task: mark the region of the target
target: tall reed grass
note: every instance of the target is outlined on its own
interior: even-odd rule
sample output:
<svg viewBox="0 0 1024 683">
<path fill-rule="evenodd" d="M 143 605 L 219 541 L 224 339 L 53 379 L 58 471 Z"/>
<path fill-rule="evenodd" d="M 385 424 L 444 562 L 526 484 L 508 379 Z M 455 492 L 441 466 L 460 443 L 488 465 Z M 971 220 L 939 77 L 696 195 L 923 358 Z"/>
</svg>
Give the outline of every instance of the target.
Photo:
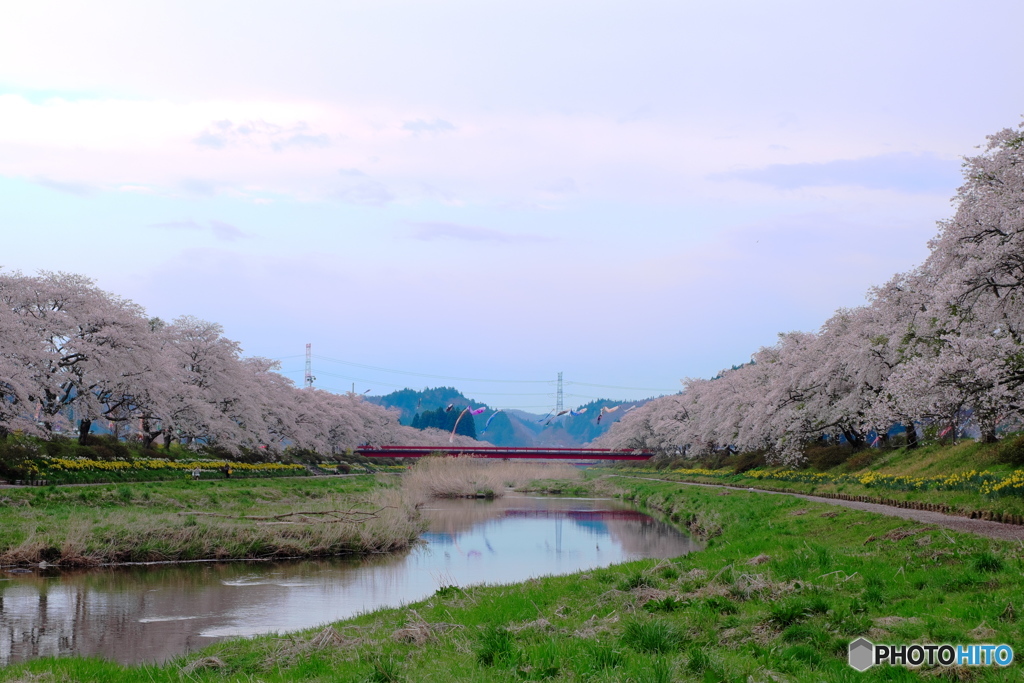
<svg viewBox="0 0 1024 683">
<path fill-rule="evenodd" d="M 531 461 L 498 460 L 465 456 L 452 457 L 423 457 L 403 475 L 402 489 L 409 500 L 419 502 L 434 498 L 485 497 L 502 497 L 507 489 L 525 485 L 540 479 L 577 480 L 583 478 L 580 470 L 566 463 L 550 463 Z"/>
</svg>

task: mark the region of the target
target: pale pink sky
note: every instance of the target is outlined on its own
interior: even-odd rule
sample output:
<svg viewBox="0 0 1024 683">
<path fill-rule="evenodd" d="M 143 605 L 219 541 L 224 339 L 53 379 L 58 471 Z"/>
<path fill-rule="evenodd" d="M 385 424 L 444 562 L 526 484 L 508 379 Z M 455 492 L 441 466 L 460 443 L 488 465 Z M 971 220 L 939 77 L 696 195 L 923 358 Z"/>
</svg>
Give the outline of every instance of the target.
<svg viewBox="0 0 1024 683">
<path fill-rule="evenodd" d="M 32 2 L 6 7 L 0 32 L 0 265 L 13 270 L 58 269 L 84 273 L 164 318 L 189 313 L 221 322 L 249 353 L 278 357 L 301 354 L 307 341 L 324 357 L 445 377 L 512 379 L 565 379 L 639 390 L 574 387 L 569 403 L 594 397 L 634 398 L 677 389 L 682 376 L 705 376 L 740 361 L 784 330 L 816 328 L 836 307 L 860 304 L 868 287 L 920 262 L 958 184 L 959 159 L 996 130 L 1019 123 L 1024 101 L 1024 66 L 1019 30 L 1024 4 L 1005 2 L 490 2 Z M 435 380 L 319 362 L 321 386 L 389 391 L 394 386 L 452 384 L 497 406 L 545 407 L 551 396 L 515 396 L 514 385 Z"/>
</svg>

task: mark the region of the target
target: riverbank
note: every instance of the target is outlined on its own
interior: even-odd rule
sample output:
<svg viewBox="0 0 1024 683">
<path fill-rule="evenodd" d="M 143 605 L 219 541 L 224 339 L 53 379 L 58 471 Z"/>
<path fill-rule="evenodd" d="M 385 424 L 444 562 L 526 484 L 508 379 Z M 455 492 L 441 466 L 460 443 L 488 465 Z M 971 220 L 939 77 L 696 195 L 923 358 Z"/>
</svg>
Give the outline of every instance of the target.
<svg viewBox="0 0 1024 683">
<path fill-rule="evenodd" d="M 179 561 L 203 559 L 255 559 L 326 556 L 347 553 L 387 552 L 409 547 L 422 531 L 414 509 L 404 502 L 394 487 L 372 476 L 340 477 L 124 483 L 83 487 L 8 488 L 0 492 L 0 565 L 49 563 L 61 566 L 87 566 L 123 562 Z"/>
<path fill-rule="evenodd" d="M 685 487 L 668 482 L 606 481 L 592 484 L 591 494 L 614 494 L 658 510 L 707 539 L 707 550 L 672 560 L 632 562 L 566 576 L 542 578 L 508 586 L 439 586 L 432 598 L 397 609 L 381 610 L 303 633 L 229 641 L 157 666 L 127 667 L 82 658 L 39 660 L 0 671 L 0 681 L 25 681 L 48 675 L 62 681 L 400 681 L 474 680 L 721 681 L 918 680 L 941 671 L 898 671 L 876 667 L 858 675 L 846 663 L 846 645 L 861 634 L 875 642 L 1008 643 L 1021 652 L 1019 596 L 1024 592 L 1020 547 L 896 519 L 780 496 Z M 1001 681 L 1020 672 L 981 667 L 943 672 L 951 680 Z"/>
<path fill-rule="evenodd" d="M 1024 544 L 1024 526 L 954 515 L 931 509 L 920 509 L 903 505 L 866 502 L 861 500 L 849 500 L 840 498 L 760 489 L 741 488 L 719 484 L 670 480 L 676 485 L 715 488 L 727 493 L 736 491 L 743 492 L 755 491 L 770 495 L 790 495 L 802 500 L 866 511 L 887 516 L 892 516 L 927 524 L 931 524 L 945 529 L 973 534 L 998 540 L 1018 541 Z M 606 475 L 613 478 L 636 479 L 654 481 L 670 481 L 649 476 L 625 475 Z"/>
<path fill-rule="evenodd" d="M 722 463 L 709 466 L 696 463 L 660 469 L 644 466 L 639 467 L 603 468 L 605 472 L 659 477 L 668 480 L 713 484 L 780 492 L 797 493 L 886 505 L 910 509 L 936 511 L 972 518 L 1024 525 L 1024 471 L 1007 462 L 1007 450 L 1017 448 L 1018 439 L 988 445 L 967 440 L 956 444 L 929 444 L 916 449 L 868 450 L 851 455 L 834 466 L 795 470 L 779 467 L 745 467 L 746 453 L 732 456 Z"/>
</svg>

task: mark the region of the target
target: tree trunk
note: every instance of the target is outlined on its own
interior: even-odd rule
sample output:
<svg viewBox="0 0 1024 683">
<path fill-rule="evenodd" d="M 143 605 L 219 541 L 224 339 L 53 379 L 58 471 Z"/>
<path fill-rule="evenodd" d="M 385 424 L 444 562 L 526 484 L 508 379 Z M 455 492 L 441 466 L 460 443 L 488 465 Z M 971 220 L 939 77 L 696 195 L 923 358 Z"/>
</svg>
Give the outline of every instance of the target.
<svg viewBox="0 0 1024 683">
<path fill-rule="evenodd" d="M 92 419 L 83 419 L 79 421 L 78 440 L 79 445 L 86 445 L 91 428 L 92 423 Z"/>
<path fill-rule="evenodd" d="M 843 435 L 854 450 L 859 450 L 863 448 L 864 444 L 864 439 L 855 430 L 849 429 L 843 429 L 842 431 Z"/>
<path fill-rule="evenodd" d="M 6 440 L 7 437 L 10 432 L 6 426 L 0 425 L 0 441 Z"/>
<path fill-rule="evenodd" d="M 908 449 L 913 449 L 917 448 L 919 444 L 916 431 L 916 427 L 912 421 L 904 425 L 906 432 L 906 444 Z"/>
<path fill-rule="evenodd" d="M 163 439 L 164 448 L 169 451 L 172 439 L 172 435 L 168 432 L 164 434 Z"/>
<path fill-rule="evenodd" d="M 984 428 L 982 432 L 982 443 L 996 443 L 998 439 L 997 438 L 996 430 L 994 426 Z"/>
</svg>

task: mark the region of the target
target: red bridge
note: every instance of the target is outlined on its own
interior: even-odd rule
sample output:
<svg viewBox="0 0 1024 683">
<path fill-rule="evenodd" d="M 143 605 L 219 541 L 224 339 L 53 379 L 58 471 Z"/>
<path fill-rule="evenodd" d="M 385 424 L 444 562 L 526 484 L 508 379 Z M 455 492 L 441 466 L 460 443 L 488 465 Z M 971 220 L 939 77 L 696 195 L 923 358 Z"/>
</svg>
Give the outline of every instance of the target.
<svg viewBox="0 0 1024 683">
<path fill-rule="evenodd" d="M 581 448 L 528 448 L 487 446 L 471 447 L 431 447 L 409 446 L 363 446 L 354 450 L 355 454 L 371 457 L 409 457 L 416 458 L 439 453 L 452 456 L 461 455 L 501 459 L 510 458 L 584 460 L 646 460 L 653 456 L 652 452 L 640 450 L 624 450 Z"/>
</svg>

